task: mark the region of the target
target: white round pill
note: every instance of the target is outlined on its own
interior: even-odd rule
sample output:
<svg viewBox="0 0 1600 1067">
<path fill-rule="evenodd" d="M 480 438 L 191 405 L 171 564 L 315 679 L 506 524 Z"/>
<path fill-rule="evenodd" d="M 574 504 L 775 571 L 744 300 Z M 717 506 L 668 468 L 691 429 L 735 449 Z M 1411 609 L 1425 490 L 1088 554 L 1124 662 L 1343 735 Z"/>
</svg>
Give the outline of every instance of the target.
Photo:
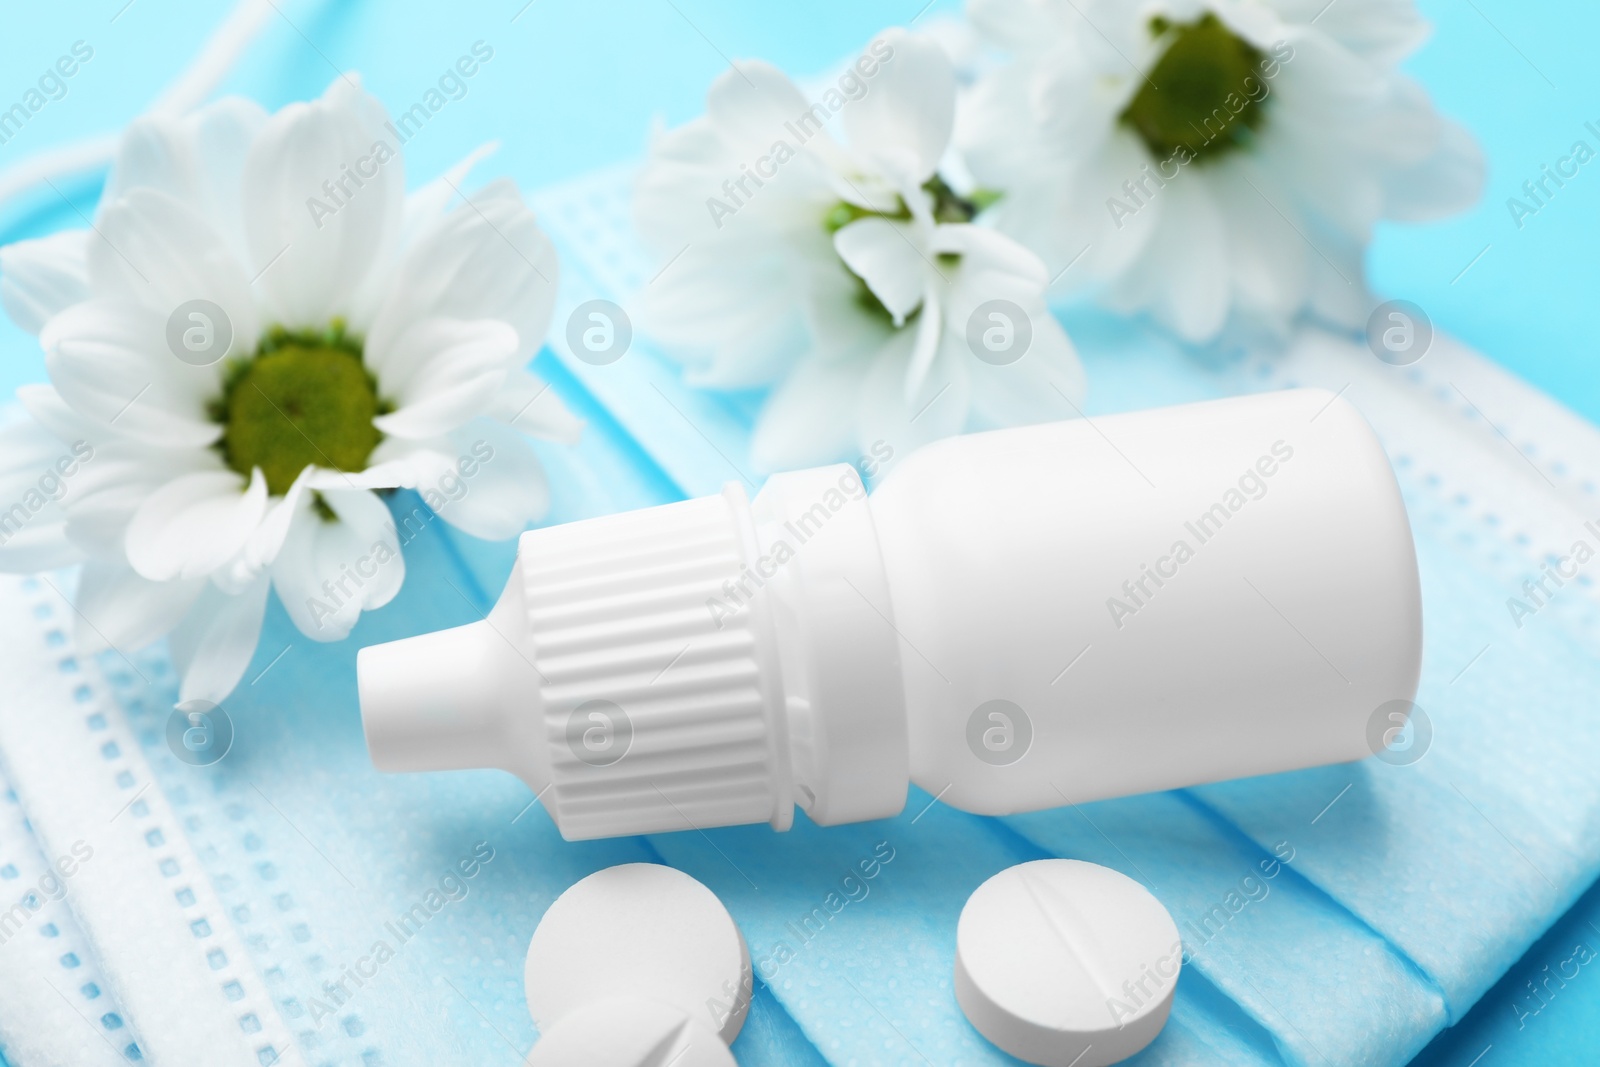
<svg viewBox="0 0 1600 1067">
<path fill-rule="evenodd" d="M 1049 859 L 1024 863 L 1000 872 L 979 886 L 964 906 L 958 922 L 954 982 L 957 1001 L 970 1023 L 996 1046 L 1022 1060 L 1047 1067 L 1104 1067 L 1132 1056 L 1154 1040 L 1168 1017 L 1183 955 L 1180 935 L 1168 911 L 1141 884 L 1116 871 L 1084 861 Z"/>
<path fill-rule="evenodd" d="M 754 983 L 747 945 L 728 911 L 709 889 L 685 873 L 659 864 L 630 863 L 599 870 L 571 886 L 548 908 L 532 936 L 525 967 L 525 991 L 530 1013 L 541 1031 L 554 1027 L 566 1014 L 592 1001 L 615 997 L 638 997 L 675 1007 L 731 1044 L 744 1023 Z"/>
<path fill-rule="evenodd" d="M 540 1036 L 525 1062 L 528 1067 L 681 1067 L 736 1067 L 736 1062 L 727 1046 L 713 1030 L 699 1023 L 677 1007 L 639 998 L 613 998 L 588 1002 L 566 1014 Z"/>
</svg>

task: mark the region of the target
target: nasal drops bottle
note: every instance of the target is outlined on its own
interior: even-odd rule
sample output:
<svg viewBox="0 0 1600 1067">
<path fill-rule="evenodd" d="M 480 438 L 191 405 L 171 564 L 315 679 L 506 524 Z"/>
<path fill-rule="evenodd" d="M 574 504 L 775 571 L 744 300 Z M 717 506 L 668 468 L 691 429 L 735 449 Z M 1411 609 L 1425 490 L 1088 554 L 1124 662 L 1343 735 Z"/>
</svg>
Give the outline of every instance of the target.
<svg viewBox="0 0 1600 1067">
<path fill-rule="evenodd" d="M 751 500 L 736 483 L 717 495 L 525 532 L 507 589 L 484 621 L 362 649 L 358 661 L 360 703 L 371 758 L 385 772 L 495 767 L 515 773 L 539 796 L 564 838 L 578 839 L 760 822 L 787 830 L 797 804 L 819 825 L 876 819 L 901 812 L 911 781 L 954 808 L 999 815 L 1355 759 L 1372 754 L 1369 726 L 1381 708 L 1413 698 L 1421 664 L 1421 604 L 1413 540 L 1394 474 L 1376 436 L 1348 401 L 1321 390 L 1299 389 L 1127 414 L 1000 430 L 941 440 L 902 457 L 869 496 L 855 467 L 841 465 L 773 475 Z"/>
</svg>

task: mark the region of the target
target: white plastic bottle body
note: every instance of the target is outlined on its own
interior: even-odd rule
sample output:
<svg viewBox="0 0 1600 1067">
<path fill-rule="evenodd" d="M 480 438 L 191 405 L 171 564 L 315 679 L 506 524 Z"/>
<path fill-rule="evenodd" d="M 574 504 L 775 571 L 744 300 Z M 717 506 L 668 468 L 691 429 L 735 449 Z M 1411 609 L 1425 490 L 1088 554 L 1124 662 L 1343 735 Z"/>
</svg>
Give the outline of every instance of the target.
<svg viewBox="0 0 1600 1067">
<path fill-rule="evenodd" d="M 1321 390 L 1300 390 L 1173 408 L 1160 420 L 1130 415 L 1019 428 L 937 442 L 911 455 L 872 493 L 871 504 L 899 637 L 913 781 L 958 809 L 1005 814 L 1369 756 L 1368 723 L 1381 704 L 1413 698 L 1420 668 L 1422 626 L 1418 575 L 1409 524 L 1387 457 L 1355 408 Z"/>
<path fill-rule="evenodd" d="M 718 495 L 525 532 L 507 590 L 486 621 L 364 649 L 357 659 L 363 719 L 375 765 L 392 772 L 494 765 L 521 775 L 570 839 L 762 822 L 787 830 L 797 804 L 819 825 L 885 818 L 903 809 L 909 780 L 958 809 L 1000 815 L 1359 758 L 1383 742 L 1398 702 L 1413 698 L 1420 669 L 1422 619 L 1416 560 L 1407 517 L 1386 454 L 1353 406 L 1324 390 L 1295 390 L 1133 414 L 997 431 L 940 441 L 907 456 L 869 496 L 848 464 L 773 475 L 753 501 L 735 484 Z"/>
</svg>

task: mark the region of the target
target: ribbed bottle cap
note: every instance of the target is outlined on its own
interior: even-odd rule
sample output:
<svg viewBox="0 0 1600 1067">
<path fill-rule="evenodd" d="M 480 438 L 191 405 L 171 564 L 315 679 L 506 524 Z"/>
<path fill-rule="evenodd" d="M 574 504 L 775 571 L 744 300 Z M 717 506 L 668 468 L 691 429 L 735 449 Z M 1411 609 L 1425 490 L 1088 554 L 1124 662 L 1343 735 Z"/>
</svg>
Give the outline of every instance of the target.
<svg viewBox="0 0 1600 1067">
<path fill-rule="evenodd" d="M 522 536 L 512 577 L 494 610 L 482 622 L 362 649 L 357 661 L 363 721 L 373 763 L 389 772 L 496 766 L 517 774 L 533 788 L 565 838 L 580 839 L 765 822 L 787 830 L 798 802 L 821 824 L 889 817 L 903 808 L 908 780 L 906 723 L 892 608 L 866 494 L 852 468 L 843 466 L 773 476 L 753 507 L 736 484 L 715 496 L 529 531 Z"/>
<path fill-rule="evenodd" d="M 580 839 L 767 821 L 786 829 L 793 815 L 776 665 L 769 620 L 761 610 L 726 613 L 715 609 L 748 576 L 746 562 L 752 530 L 743 493 L 734 486 L 720 495 L 531 531 L 522 535 L 513 583 L 520 583 L 529 654 L 537 667 L 539 692 L 534 711 L 541 717 L 549 761 L 542 801 L 566 839 Z"/>
</svg>

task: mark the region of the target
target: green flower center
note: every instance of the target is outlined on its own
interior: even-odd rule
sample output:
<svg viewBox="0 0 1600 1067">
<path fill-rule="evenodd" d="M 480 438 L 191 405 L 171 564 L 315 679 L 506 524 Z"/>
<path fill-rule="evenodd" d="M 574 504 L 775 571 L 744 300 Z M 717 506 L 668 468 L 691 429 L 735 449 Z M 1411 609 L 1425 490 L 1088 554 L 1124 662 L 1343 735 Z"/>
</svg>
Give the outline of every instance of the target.
<svg viewBox="0 0 1600 1067">
<path fill-rule="evenodd" d="M 967 223 L 999 198 L 999 194 L 981 188 L 965 199 L 954 192 L 940 176 L 936 174 L 921 187 L 933 198 L 932 213 L 936 223 Z M 880 217 L 904 222 L 913 218 L 910 210 L 903 200 L 897 200 L 897 208 L 891 212 L 878 212 L 843 201 L 836 203 L 823 217 L 824 230 L 831 235 L 853 222 L 866 217 Z M 855 303 L 870 316 L 880 319 L 888 326 L 893 326 L 893 316 L 873 292 L 864 279 L 852 272 L 857 288 Z M 959 263 L 959 255 L 941 254 L 937 257 L 941 269 L 949 269 Z M 921 313 L 919 307 L 908 315 L 905 324 L 912 322 Z"/>
<path fill-rule="evenodd" d="M 255 467 L 262 469 L 270 495 L 284 495 L 307 465 L 345 471 L 361 471 L 382 436 L 371 420 L 391 408 L 378 398 L 375 380 L 363 364 L 361 342 L 346 335 L 342 322 L 336 321 L 327 332 L 271 330 L 262 340 L 254 356 L 229 367 L 222 396 L 212 405 L 212 417 L 225 427 L 219 447 L 228 466 L 248 477 Z"/>
<path fill-rule="evenodd" d="M 1158 159 L 1166 159 L 1183 149 L 1196 161 L 1214 159 L 1248 143 L 1264 120 L 1265 83 L 1258 68 L 1264 53 L 1232 33 L 1212 12 L 1193 22 L 1176 24 L 1159 17 L 1152 19 L 1149 27 L 1154 38 L 1170 37 L 1167 47 L 1119 119 L 1134 130 Z"/>
</svg>

